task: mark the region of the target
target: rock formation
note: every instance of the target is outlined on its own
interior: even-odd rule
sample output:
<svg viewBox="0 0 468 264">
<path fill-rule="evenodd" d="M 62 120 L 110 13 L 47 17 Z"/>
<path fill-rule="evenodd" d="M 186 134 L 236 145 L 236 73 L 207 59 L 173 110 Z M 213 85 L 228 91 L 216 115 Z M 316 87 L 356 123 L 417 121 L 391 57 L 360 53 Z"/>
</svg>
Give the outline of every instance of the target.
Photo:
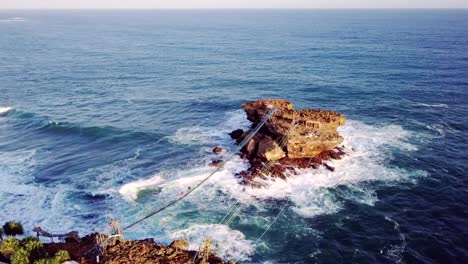
<svg viewBox="0 0 468 264">
<path fill-rule="evenodd" d="M 345 154 L 344 147 L 338 147 L 343 141 L 343 137 L 337 132 L 337 128 L 345 124 L 345 116 L 336 112 L 312 109 L 294 110 L 292 103 L 281 99 L 269 99 L 265 100 L 259 100 L 243 104 L 243 108 L 246 113 L 248 120 L 252 122 L 252 127 L 256 126 L 273 107 L 276 111 L 260 130 L 246 145 L 241 151 L 241 156 L 250 161 L 250 169 L 239 174 L 244 183 L 250 183 L 257 177 L 265 178 L 269 176 L 285 178 L 285 172 L 297 168 L 317 167 L 322 164 L 322 160 L 339 159 Z M 250 134 L 250 130 L 245 132 L 238 129 L 229 134 L 238 144 Z M 334 170 L 330 165 L 324 164 L 327 169 Z"/>
<path fill-rule="evenodd" d="M 63 243 L 49 243 L 45 244 L 46 249 L 51 255 L 60 250 L 65 250 L 69 252 L 72 259 L 84 264 L 93 264 L 97 263 L 118 264 L 122 263 L 143 264 L 147 263 L 176 264 L 185 263 L 200 264 L 205 262 L 200 258 L 196 256 L 198 252 L 188 250 L 188 242 L 181 240 L 177 240 L 173 242 L 168 246 L 157 243 L 152 239 L 138 240 L 129 240 L 117 239 L 106 242 L 105 247 L 97 241 L 103 237 L 96 234 L 92 234 L 82 238 L 80 241 L 71 240 Z M 210 253 L 208 257 L 208 263 L 219 264 L 227 264 L 228 262 L 224 261 L 220 258 Z"/>
</svg>

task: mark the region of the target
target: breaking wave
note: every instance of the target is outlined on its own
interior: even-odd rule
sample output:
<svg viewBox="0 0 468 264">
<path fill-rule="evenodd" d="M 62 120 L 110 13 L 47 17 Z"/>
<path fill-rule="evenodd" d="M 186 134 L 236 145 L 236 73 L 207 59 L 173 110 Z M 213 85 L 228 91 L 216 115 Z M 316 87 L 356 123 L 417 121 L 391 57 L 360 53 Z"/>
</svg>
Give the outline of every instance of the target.
<svg viewBox="0 0 468 264">
<path fill-rule="evenodd" d="M 298 174 L 290 177 L 287 181 L 266 181 L 268 188 L 251 188 L 238 184 L 234 174 L 247 168 L 248 164 L 236 156 L 231 160 L 198 190 L 183 200 L 196 212 L 216 212 L 221 215 L 229 211 L 232 205 L 237 202 L 245 208 L 255 208 L 261 212 L 265 212 L 273 200 L 283 200 L 290 199 L 292 211 L 304 218 L 311 218 L 319 215 L 336 213 L 343 208 L 344 202 L 348 200 L 373 206 L 378 199 L 376 193 L 377 183 L 389 185 L 404 181 L 411 181 L 425 175 L 425 171 L 409 171 L 390 165 L 393 151 L 414 151 L 418 149 L 410 142 L 413 133 L 397 125 L 389 125 L 373 126 L 360 121 L 350 120 L 339 130 L 345 139 L 343 144 L 349 153 L 341 160 L 327 162 L 336 169 L 332 173 L 325 168 L 297 170 Z M 149 192 L 156 196 L 160 205 L 167 203 L 186 191 L 209 175 L 214 170 L 207 165 L 213 156 L 208 155 L 201 165 L 172 171 L 171 177 L 162 177 L 168 172 L 161 172 L 149 178 L 128 183 L 122 186 L 118 192 L 127 200 L 137 201 L 144 190 L 157 190 L 157 193 Z M 246 259 L 254 249 L 252 243 L 245 241 L 241 233 L 229 234 L 227 226 L 204 224 L 198 222 L 212 223 L 219 218 L 206 218 L 198 216 L 203 219 L 181 231 L 176 231 L 174 238 L 181 237 L 198 245 L 204 237 L 201 232 L 209 226 L 224 234 L 213 239 L 221 241 L 232 236 L 243 242 L 232 247 L 218 248 L 217 253 L 226 258 L 234 256 L 238 248 L 242 249 L 237 257 Z M 226 133 L 237 127 L 231 124 L 223 124 L 218 127 L 197 128 L 199 141 L 226 146 L 229 152 L 222 154 L 221 160 L 236 150 Z M 176 133 L 173 138 L 180 144 L 184 144 L 186 138 L 191 136 L 183 133 Z M 171 217 L 173 225 L 185 225 Z M 233 118 L 239 120 L 236 115 L 244 116 L 238 111 Z M 217 135 L 219 140 L 213 140 L 213 135 Z M 244 214 L 240 219 L 245 218 L 252 217 Z"/>
<path fill-rule="evenodd" d="M 176 131 L 174 135 L 169 137 L 169 141 L 174 144 L 201 145 L 207 144 L 220 143 L 225 143 L 229 138 L 228 133 L 234 130 L 239 128 L 246 129 L 249 127 L 249 122 L 246 120 L 242 110 L 235 111 L 226 113 L 226 121 L 219 125 L 214 127 L 204 126 L 199 125 L 197 126 L 187 127 L 181 128 Z"/>
<path fill-rule="evenodd" d="M 64 206 L 59 203 L 57 199 L 63 189 L 57 190 L 47 188 L 33 183 L 33 174 L 36 168 L 38 162 L 35 157 L 36 155 L 36 150 L 25 150 L 23 151 L 0 152 L 0 206 L 3 212 L 8 212 L 8 214 L 0 214 L 0 222 L 14 220 L 9 217 L 21 217 L 25 226 L 41 225 L 46 226 L 56 226 L 60 225 L 65 230 L 68 228 L 76 228 L 75 223 L 70 218 L 62 214 L 64 212 L 59 208 Z"/>
<path fill-rule="evenodd" d="M 350 120 L 339 132 L 345 137 L 344 146 L 349 150 L 349 155 L 340 160 L 331 161 L 327 163 L 337 169 L 333 173 L 324 168 L 298 170 L 299 175 L 291 177 L 287 181 L 266 181 L 269 187 L 260 189 L 252 188 L 246 188 L 238 184 L 233 174 L 246 168 L 247 164 L 237 157 L 228 162 L 225 166 L 210 179 L 196 197 L 189 199 L 197 205 L 203 208 L 203 204 L 196 203 L 212 199 L 220 193 L 230 199 L 235 199 L 247 204 L 258 206 L 260 200 L 291 198 L 294 210 L 303 217 L 311 217 L 322 214 L 337 212 L 342 206 L 343 201 L 349 199 L 366 204 L 373 205 L 377 199 L 374 189 L 368 183 L 373 181 L 390 183 L 413 179 L 425 175 L 424 171 L 409 171 L 396 167 L 387 165 L 393 150 L 404 151 L 413 151 L 418 149 L 408 141 L 412 133 L 397 125 L 372 126 L 359 121 Z M 121 187 L 119 191 L 127 200 L 136 200 L 140 191 L 150 188 L 161 188 L 160 196 L 174 198 L 175 194 L 183 192 L 207 176 L 214 170 L 207 166 L 208 158 L 202 166 L 174 171 L 172 178 L 162 179 L 159 173 L 147 179 L 131 182 Z M 348 186 L 349 192 L 337 194 L 334 189 L 340 186 Z M 206 133 L 197 136 L 201 138 L 211 136 L 210 129 L 205 128 Z M 225 128 L 218 128 L 217 131 L 225 131 Z"/>
<path fill-rule="evenodd" d="M 372 182 L 382 182 L 389 184 L 394 182 L 407 180 L 424 175 L 424 171 L 408 171 L 388 165 L 387 161 L 391 156 L 391 149 L 396 149 L 402 151 L 413 151 L 418 149 L 406 140 L 411 136 L 410 132 L 397 125 L 371 126 L 359 121 L 350 120 L 344 127 L 339 129 L 345 140 L 343 144 L 348 150 L 349 155 L 340 160 L 326 162 L 335 168 L 335 172 L 331 172 L 325 168 L 298 170 L 299 175 L 289 178 L 287 182 L 281 181 L 269 181 L 269 188 L 248 191 L 256 197 L 263 199 L 285 199 L 289 197 L 293 203 L 293 211 L 304 217 L 313 217 L 317 215 L 334 213 L 340 210 L 344 201 L 349 200 L 356 202 L 372 205 L 378 200 Z M 346 191 L 337 192 L 336 187 L 346 186 Z"/>
<path fill-rule="evenodd" d="M 422 103 L 416 103 L 415 105 L 417 106 L 426 107 L 443 108 L 448 108 L 448 105 L 447 104 L 439 103 L 430 104 Z"/>
<path fill-rule="evenodd" d="M 12 107 L 0 107 L 0 116 L 4 115 L 13 110 L 15 109 Z"/>
<path fill-rule="evenodd" d="M 172 240 L 181 239 L 188 241 L 190 250 L 198 250 L 200 245 L 202 245 L 207 234 L 209 234 L 209 238 L 214 242 L 212 250 L 219 256 L 224 259 L 231 260 L 246 261 L 250 259 L 249 257 L 254 254 L 253 242 L 247 239 L 243 233 L 239 231 L 230 229 L 228 226 L 216 224 L 208 224 L 202 225 L 196 224 L 184 229 L 173 232 L 170 235 Z"/>
<path fill-rule="evenodd" d="M 202 209 L 207 205 L 203 202 L 214 199 L 221 194 L 228 200 L 233 199 L 249 205 L 261 206 L 262 202 L 271 199 L 285 199 L 290 197 L 295 212 L 304 217 L 313 217 L 317 215 L 335 213 L 342 208 L 343 201 L 348 200 L 373 205 L 378 199 L 372 186 L 369 182 L 383 182 L 387 184 L 416 178 L 424 175 L 424 171 L 409 171 L 389 165 L 387 161 L 391 158 L 392 150 L 405 151 L 413 151 L 418 149 L 408 141 L 412 133 L 397 125 L 372 126 L 359 121 L 349 120 L 345 126 L 339 129 L 345 140 L 344 145 L 350 154 L 343 159 L 327 162 L 336 169 L 332 173 L 324 168 L 299 170 L 299 175 L 290 178 L 286 181 L 268 181 L 269 188 L 258 189 L 246 188 L 238 184 L 233 174 L 246 168 L 247 164 L 237 157 L 227 163 L 203 188 L 202 192 L 194 193 L 190 200 L 194 205 Z M 181 169 L 175 172 L 173 178 L 163 180 L 159 174 L 144 180 L 140 180 L 126 184 L 120 189 L 120 193 L 128 200 L 136 200 L 139 192 L 149 188 L 160 188 L 159 198 L 163 199 L 174 198 L 174 194 L 183 192 L 206 177 L 213 169 L 207 166 L 208 158 L 202 166 L 186 169 Z M 217 143 L 226 145 L 226 131 L 233 129 L 232 125 L 223 124 L 219 127 L 193 128 L 185 129 L 201 132 L 197 136 L 202 142 L 205 137 L 209 138 L 214 134 L 219 135 L 219 141 L 206 140 L 213 145 Z M 185 142 L 185 138 L 192 137 L 184 133 L 177 133 L 174 137 L 180 143 Z M 341 185 L 347 187 L 348 191 L 338 193 L 334 190 Z M 234 115 L 233 118 L 239 120 L 238 116 Z M 236 113 L 243 117 L 241 112 Z"/>
</svg>

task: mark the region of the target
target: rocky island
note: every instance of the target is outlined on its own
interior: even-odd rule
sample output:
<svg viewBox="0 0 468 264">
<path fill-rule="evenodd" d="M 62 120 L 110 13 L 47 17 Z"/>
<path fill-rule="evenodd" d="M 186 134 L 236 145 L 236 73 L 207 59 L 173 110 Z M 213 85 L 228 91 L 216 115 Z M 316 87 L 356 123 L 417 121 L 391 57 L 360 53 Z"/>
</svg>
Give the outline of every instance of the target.
<svg viewBox="0 0 468 264">
<path fill-rule="evenodd" d="M 331 159 L 341 159 L 346 153 L 344 146 L 339 145 L 343 142 L 343 137 L 337 132 L 337 128 L 345 124 L 345 116 L 334 111 L 328 111 L 312 109 L 295 110 L 292 103 L 282 99 L 266 99 L 246 103 L 242 105 L 248 120 L 252 122 L 252 128 L 258 125 L 270 109 L 274 109 L 274 113 L 260 130 L 241 150 L 241 157 L 249 161 L 250 166 L 248 170 L 240 172 L 236 176 L 241 179 L 241 183 L 256 186 L 261 186 L 260 179 L 277 178 L 286 179 L 288 175 L 294 174 L 294 168 L 317 168 L 321 165 L 334 172 L 333 167 L 324 162 Z M 245 131 L 238 129 L 230 133 L 231 138 L 235 140 L 238 144 L 250 134 L 251 130 Z"/>
</svg>

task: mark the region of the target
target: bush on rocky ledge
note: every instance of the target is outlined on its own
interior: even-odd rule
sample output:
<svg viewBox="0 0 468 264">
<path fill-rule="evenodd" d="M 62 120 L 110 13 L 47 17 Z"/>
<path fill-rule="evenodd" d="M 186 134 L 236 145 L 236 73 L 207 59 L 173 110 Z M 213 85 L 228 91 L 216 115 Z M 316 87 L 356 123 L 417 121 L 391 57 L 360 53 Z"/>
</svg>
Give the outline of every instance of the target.
<svg viewBox="0 0 468 264">
<path fill-rule="evenodd" d="M 10 222 L 6 222 L 3 226 L 3 230 L 7 236 L 12 236 L 23 235 L 24 231 L 22 226 L 19 222 L 9 221 Z"/>
<path fill-rule="evenodd" d="M 3 225 L 3 230 L 9 237 L 0 242 L 0 261 L 7 260 L 12 264 L 26 264 L 30 263 L 37 264 L 59 264 L 71 259 L 68 252 L 64 250 L 60 250 L 50 257 L 43 243 L 38 239 L 34 237 L 26 237 L 20 240 L 15 236 L 23 234 L 23 228 L 19 222 L 8 222 Z"/>
</svg>

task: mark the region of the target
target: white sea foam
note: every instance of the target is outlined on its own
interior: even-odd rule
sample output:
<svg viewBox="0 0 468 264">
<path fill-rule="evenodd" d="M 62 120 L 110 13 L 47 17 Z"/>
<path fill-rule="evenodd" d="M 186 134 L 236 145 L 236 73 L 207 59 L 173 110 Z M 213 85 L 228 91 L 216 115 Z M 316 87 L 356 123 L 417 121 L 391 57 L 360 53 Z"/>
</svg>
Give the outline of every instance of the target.
<svg viewBox="0 0 468 264">
<path fill-rule="evenodd" d="M 421 103 L 417 103 L 414 105 L 419 106 L 426 107 L 443 108 L 448 108 L 448 105 L 447 104 L 439 103 L 431 104 Z"/>
<path fill-rule="evenodd" d="M 188 241 L 190 250 L 198 250 L 200 245 L 202 245 L 207 233 L 214 244 L 212 249 L 216 254 L 224 259 L 231 260 L 236 259 L 240 261 L 247 261 L 254 252 L 253 247 L 253 242 L 246 239 L 243 233 L 239 231 L 230 229 L 230 228 L 224 225 L 212 224 L 201 225 L 197 224 L 184 229 L 173 232 L 170 235 L 172 239 L 182 239 Z"/>
<path fill-rule="evenodd" d="M 163 180 L 160 176 L 157 176 L 146 179 L 143 179 L 132 182 L 126 184 L 120 188 L 119 193 L 123 196 L 128 200 L 132 200 L 135 201 L 138 197 L 138 192 L 144 189 L 148 189 L 149 188 L 159 186 L 157 185 L 163 181 Z"/>
<path fill-rule="evenodd" d="M 397 167 L 388 165 L 392 151 L 413 151 L 417 149 L 409 140 L 413 134 L 397 125 L 390 125 L 372 126 L 359 121 L 348 120 L 345 126 L 339 129 L 345 140 L 343 144 L 349 154 L 341 160 L 329 161 L 329 165 L 335 167 L 335 172 L 330 172 L 326 168 L 298 170 L 298 175 L 292 176 L 286 181 L 266 181 L 268 188 L 256 189 L 240 185 L 234 176 L 236 172 L 246 169 L 248 164 L 237 156 L 230 161 L 199 189 L 186 198 L 185 202 L 190 204 L 191 208 L 200 212 L 211 210 L 227 212 L 235 200 L 243 206 L 253 206 L 260 210 L 264 210 L 269 200 L 274 199 L 282 200 L 291 199 L 292 210 L 301 216 L 306 218 L 338 212 L 347 200 L 372 206 L 378 199 L 373 182 L 388 184 L 409 180 L 424 175 L 423 171 L 407 171 Z M 157 198 L 159 203 L 163 204 L 176 198 L 177 194 L 186 192 L 188 187 L 192 187 L 208 176 L 214 169 L 207 166 L 209 158 L 201 166 L 173 171 L 172 177 L 161 180 L 161 173 L 152 177 L 124 185 L 119 191 L 126 199 L 133 200 L 138 199 L 138 192 L 150 188 L 158 188 Z M 198 135 L 202 141 L 216 133 L 221 133 L 220 141 L 209 141 L 213 144 L 226 144 L 230 141 L 225 132 L 236 128 L 235 124 L 223 125 L 218 127 L 202 128 L 197 131 L 203 131 L 202 135 Z M 202 240 L 203 236 L 197 231 L 200 227 L 190 226 L 192 239 Z M 244 113 L 235 113 L 233 119 L 241 120 L 236 114 L 245 119 Z M 175 224 L 175 219 L 170 218 L 166 224 Z M 236 254 L 226 249 L 223 254 Z M 180 135 L 176 135 L 178 142 L 183 142 Z M 263 227 L 265 223 L 259 220 L 259 225 Z M 224 158 L 233 152 L 224 153 Z M 242 216 L 242 211 L 238 214 Z"/>
<path fill-rule="evenodd" d="M 344 143 L 350 154 L 343 159 L 327 162 L 336 169 L 333 173 L 322 167 L 318 169 L 299 170 L 299 175 L 291 177 L 286 181 L 267 181 L 268 188 L 259 189 L 247 188 L 238 184 L 233 174 L 246 168 L 247 164 L 237 157 L 230 161 L 205 184 L 202 191 L 190 198 L 194 205 L 202 208 L 206 206 L 206 201 L 216 198 L 220 191 L 227 199 L 235 199 L 245 204 L 259 206 L 258 200 L 290 198 L 296 212 L 304 217 L 311 217 L 322 214 L 337 212 L 342 206 L 343 199 L 349 199 L 362 203 L 373 205 L 377 199 L 374 190 L 365 183 L 372 181 L 391 182 L 404 180 L 423 175 L 425 172 L 417 171 L 410 172 L 399 168 L 386 165 L 386 161 L 391 155 L 390 148 L 406 151 L 413 151 L 418 149 L 407 141 L 412 133 L 397 125 L 372 126 L 358 121 L 351 120 L 339 130 L 345 139 Z M 206 177 L 214 169 L 205 166 L 176 171 L 173 178 L 166 180 L 162 182 L 159 175 L 145 180 L 141 180 L 125 185 L 120 189 L 120 193 L 127 199 L 135 200 L 139 191 L 149 188 L 161 188 L 160 197 L 173 196 L 178 193 L 183 192 Z M 349 187 L 349 192 L 340 194 L 340 198 L 335 194 L 334 189 L 339 186 L 345 186 Z M 227 129 L 218 128 L 219 132 Z"/>
<path fill-rule="evenodd" d="M 63 191 L 62 189 L 51 189 L 38 185 L 33 182 L 33 173 L 37 164 L 36 155 L 36 150 L 20 150 L 16 151 L 0 152 L 0 208 L 2 208 L 0 214 L 0 222 L 21 218 L 25 227 L 31 227 L 32 225 L 55 226 L 60 223 L 60 226 L 66 230 L 66 228 L 72 228 L 74 224 L 67 216 L 62 214 L 64 212 L 54 207 L 58 204 L 54 201 L 59 193 Z"/>
<path fill-rule="evenodd" d="M 15 108 L 11 107 L 0 107 L 0 116 L 5 114 L 13 110 Z"/>
<path fill-rule="evenodd" d="M 235 129 L 242 128 L 247 130 L 249 123 L 245 118 L 245 114 L 240 111 L 234 111 L 226 114 L 225 122 L 224 122 L 218 126 L 211 127 L 207 126 L 198 126 L 186 127 L 178 129 L 174 135 L 169 137 L 169 142 L 176 144 L 185 144 L 189 145 L 204 144 L 212 144 L 215 142 L 219 143 L 230 139 L 227 134 Z"/>
<path fill-rule="evenodd" d="M 350 199 L 357 202 L 373 205 L 377 199 L 374 190 L 366 183 L 372 181 L 392 182 L 407 179 L 413 176 L 418 176 L 424 173 L 419 171 L 411 172 L 386 165 L 385 161 L 389 154 L 388 147 L 409 151 L 417 149 L 405 140 L 412 134 L 397 125 L 389 125 L 378 127 L 371 126 L 358 121 L 350 121 L 339 131 L 345 139 L 344 144 L 349 151 L 349 155 L 342 159 L 328 162 L 328 164 L 336 168 L 333 173 L 322 167 L 318 169 L 299 170 L 299 175 L 291 177 L 286 181 L 268 181 L 269 187 L 264 189 L 248 189 L 249 194 L 265 200 L 271 198 L 281 199 L 290 198 L 294 205 L 293 209 L 303 217 L 312 217 L 317 215 L 337 212 L 342 206 L 343 199 Z M 337 195 L 333 190 L 339 186 L 347 186 L 350 191 Z"/>
<path fill-rule="evenodd" d="M 403 254 L 407 244 L 405 235 L 401 230 L 399 225 L 398 222 L 387 216 L 385 216 L 385 220 L 389 221 L 390 222 L 394 225 L 394 230 L 398 233 L 400 241 L 400 243 L 393 245 L 390 246 L 390 248 L 384 250 L 383 248 L 380 253 L 384 253 L 388 259 L 389 259 L 395 263 L 403 263 Z"/>
</svg>

